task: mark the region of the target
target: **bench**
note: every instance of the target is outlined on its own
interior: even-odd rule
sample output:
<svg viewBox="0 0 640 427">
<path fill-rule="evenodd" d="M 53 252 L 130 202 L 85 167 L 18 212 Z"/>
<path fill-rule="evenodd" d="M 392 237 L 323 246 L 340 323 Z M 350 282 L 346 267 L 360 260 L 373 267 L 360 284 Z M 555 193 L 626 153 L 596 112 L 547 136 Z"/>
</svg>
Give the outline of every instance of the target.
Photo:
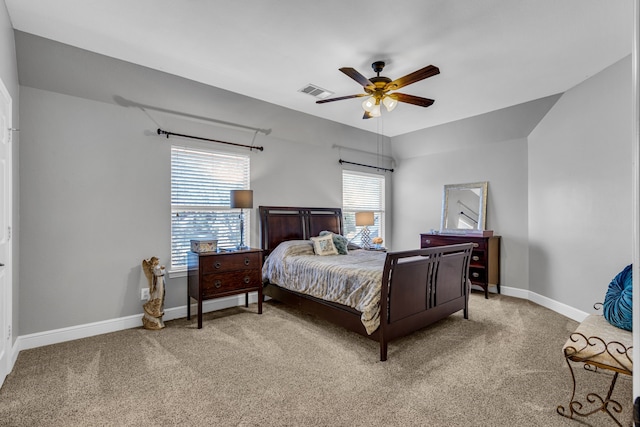
<svg viewBox="0 0 640 427">
<path fill-rule="evenodd" d="M 585 417 L 600 411 L 605 412 L 620 426 L 622 425 L 615 416 L 614 412 L 618 414 L 622 412 L 622 405 L 611 398 L 619 374 L 632 376 L 633 371 L 632 354 L 633 340 L 631 332 L 613 326 L 600 314 L 591 314 L 584 320 L 570 336 L 563 347 L 563 352 L 571 373 L 573 384 L 572 395 L 567 409 L 561 405 L 557 407 L 557 411 L 560 415 L 573 419 L 575 415 Z M 602 398 L 599 394 L 589 392 L 586 396 L 586 400 L 592 407 L 595 403 L 595 409 L 587 409 L 585 405 L 576 399 L 576 378 L 571 363 L 583 363 L 585 369 L 596 372 L 598 368 L 614 372 L 606 397 Z"/>
</svg>

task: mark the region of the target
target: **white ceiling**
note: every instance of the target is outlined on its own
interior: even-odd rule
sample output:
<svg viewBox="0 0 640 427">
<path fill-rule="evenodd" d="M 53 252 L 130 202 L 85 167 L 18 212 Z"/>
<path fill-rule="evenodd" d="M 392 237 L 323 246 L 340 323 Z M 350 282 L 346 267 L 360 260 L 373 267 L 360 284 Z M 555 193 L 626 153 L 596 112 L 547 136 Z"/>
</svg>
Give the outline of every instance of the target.
<svg viewBox="0 0 640 427">
<path fill-rule="evenodd" d="M 23 31 L 98 53 L 163 71 L 344 124 L 393 136 L 480 114 L 565 91 L 631 53 L 633 32 L 633 0 L 366 0 L 57 0 L 5 0 L 14 28 Z M 334 97 L 362 93 L 361 86 L 337 70 L 341 67 L 353 67 L 367 77 L 375 76 L 370 64 L 377 59 L 388 62 L 382 75 L 395 79 L 430 64 L 439 66 L 441 74 L 403 88 L 401 92 L 437 100 L 432 107 L 424 108 L 402 103 L 391 113 L 383 111 L 381 119 L 362 120 L 361 98 L 318 105 L 313 97 L 298 91 L 310 83 L 335 92 Z"/>
</svg>

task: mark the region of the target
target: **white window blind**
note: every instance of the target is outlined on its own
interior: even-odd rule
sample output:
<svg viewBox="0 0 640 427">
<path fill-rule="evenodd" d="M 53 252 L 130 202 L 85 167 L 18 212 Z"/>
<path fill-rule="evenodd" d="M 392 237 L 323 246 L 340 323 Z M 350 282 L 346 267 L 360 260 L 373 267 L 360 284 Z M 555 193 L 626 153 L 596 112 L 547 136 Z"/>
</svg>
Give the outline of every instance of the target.
<svg viewBox="0 0 640 427">
<path fill-rule="evenodd" d="M 250 181 L 250 156 L 202 150 L 173 146 L 171 150 L 171 203 L 172 207 L 171 234 L 171 270 L 187 269 L 187 253 L 190 249 L 190 239 L 217 239 L 219 248 L 233 248 L 240 242 L 240 226 L 239 211 L 230 209 L 230 190 L 248 189 Z M 244 241 L 249 245 L 247 230 L 250 230 L 250 216 L 245 211 L 245 232 Z"/>
<path fill-rule="evenodd" d="M 361 244 L 360 233 L 363 227 L 357 227 L 355 224 L 355 213 L 362 211 L 370 211 L 374 212 L 375 222 L 373 226 L 368 226 L 371 238 L 381 236 L 384 240 L 385 186 L 385 176 L 344 170 L 343 173 L 343 214 L 344 218 L 345 236 L 356 244 Z"/>
</svg>

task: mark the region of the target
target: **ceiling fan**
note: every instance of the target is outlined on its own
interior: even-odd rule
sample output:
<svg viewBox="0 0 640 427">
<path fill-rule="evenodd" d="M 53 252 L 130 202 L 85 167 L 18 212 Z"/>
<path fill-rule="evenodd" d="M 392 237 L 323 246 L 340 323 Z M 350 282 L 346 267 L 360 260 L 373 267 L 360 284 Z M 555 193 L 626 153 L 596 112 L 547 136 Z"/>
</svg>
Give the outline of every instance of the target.
<svg viewBox="0 0 640 427">
<path fill-rule="evenodd" d="M 395 80 L 380 75 L 385 65 L 385 61 L 377 61 L 372 63 L 372 67 L 377 76 L 368 79 L 353 68 L 347 67 L 340 68 L 339 70 L 363 86 L 365 93 L 332 98 L 316 101 L 317 104 L 362 97 L 369 97 L 363 101 L 362 106 L 365 111 L 363 119 L 367 119 L 373 117 L 378 117 L 381 115 L 380 104 L 384 105 L 387 111 L 391 111 L 396 107 L 398 102 L 403 102 L 423 107 L 427 107 L 433 104 L 435 100 L 396 92 L 390 93 L 390 92 L 440 73 L 438 67 L 430 65 Z"/>
</svg>

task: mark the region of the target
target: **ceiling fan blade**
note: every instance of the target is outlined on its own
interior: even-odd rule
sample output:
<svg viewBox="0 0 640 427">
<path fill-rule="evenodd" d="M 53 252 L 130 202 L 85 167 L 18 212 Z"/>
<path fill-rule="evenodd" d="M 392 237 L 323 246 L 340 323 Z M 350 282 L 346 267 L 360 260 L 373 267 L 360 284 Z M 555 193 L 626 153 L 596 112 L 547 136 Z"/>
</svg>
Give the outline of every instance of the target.
<svg viewBox="0 0 640 427">
<path fill-rule="evenodd" d="M 364 87 L 376 87 L 372 82 L 357 71 L 353 68 L 348 67 L 345 67 L 338 69 L 342 72 L 357 82 Z"/>
<path fill-rule="evenodd" d="M 374 117 L 370 115 L 370 113 L 365 111 L 363 117 L 361 118 L 365 119 L 369 119 Z"/>
<path fill-rule="evenodd" d="M 407 94 L 399 93 L 396 92 L 390 95 L 390 96 L 398 101 L 424 107 L 427 107 L 431 105 L 435 102 L 433 99 L 429 99 Z"/>
<path fill-rule="evenodd" d="M 407 75 L 397 79 L 390 82 L 386 85 L 385 90 L 395 90 L 405 86 L 438 74 L 440 73 L 439 68 L 430 64 L 429 66 L 423 68 Z"/>
<path fill-rule="evenodd" d="M 371 96 L 363 92 L 363 94 L 358 94 L 345 96 L 320 100 L 316 101 L 317 104 L 319 104 L 336 101 L 354 98 L 362 97 L 367 96 Z"/>
</svg>

